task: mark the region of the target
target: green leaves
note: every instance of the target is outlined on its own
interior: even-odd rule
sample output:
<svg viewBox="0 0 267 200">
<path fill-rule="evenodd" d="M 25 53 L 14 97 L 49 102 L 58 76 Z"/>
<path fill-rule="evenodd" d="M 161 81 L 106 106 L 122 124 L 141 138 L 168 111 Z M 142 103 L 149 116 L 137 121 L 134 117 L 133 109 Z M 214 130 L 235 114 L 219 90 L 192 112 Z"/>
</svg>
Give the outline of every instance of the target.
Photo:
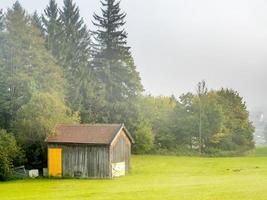
<svg viewBox="0 0 267 200">
<path fill-rule="evenodd" d="M 202 137 L 201 139 L 204 146 L 204 152 L 209 150 L 209 148 L 214 148 L 222 151 L 237 151 L 242 149 L 242 151 L 253 147 L 253 138 L 254 128 L 249 120 L 249 115 L 244 102 L 237 92 L 229 89 L 222 89 L 218 91 L 207 91 L 201 95 L 201 107 L 200 104 L 200 100 L 199 95 L 186 94 L 181 97 L 181 102 L 184 108 L 184 112 L 178 111 L 177 115 L 178 119 L 177 126 L 178 135 L 183 135 L 187 132 L 190 137 L 188 141 L 192 141 L 193 138 L 199 138 L 200 111 L 201 113 L 201 127 Z"/>
<path fill-rule="evenodd" d="M 139 154 L 143 154 L 147 153 L 153 148 L 154 144 L 154 135 L 152 129 L 152 127 L 149 122 L 141 122 L 137 128 L 136 133 L 135 131 L 134 137 L 136 144 L 135 146 L 134 144 L 134 149 L 133 149 L 135 153 Z"/>
<path fill-rule="evenodd" d="M 59 57 L 60 49 L 60 38 L 62 33 L 61 32 L 61 26 L 59 18 L 58 8 L 56 3 L 54 0 L 50 0 L 49 3 L 49 4 L 44 11 L 44 15 L 42 15 L 42 22 L 45 35 L 46 44 L 46 48 L 50 51 L 55 58 L 57 58 Z"/>
<path fill-rule="evenodd" d="M 18 137 L 20 141 L 27 142 L 34 140 L 39 141 L 45 140 L 48 135 L 53 134 L 56 124 L 61 123 L 70 123 L 79 122 L 79 118 L 76 112 L 73 114 L 71 110 L 66 106 L 60 96 L 56 93 L 46 93 L 34 92 L 32 96 L 31 100 L 26 104 L 21 107 L 17 114 L 16 120 L 14 122 L 14 127 L 17 133 L 19 133 Z"/>
<path fill-rule="evenodd" d="M 9 133 L 8 133 L 4 130 L 0 129 L 0 181 L 6 180 L 7 179 L 11 177 L 13 170 L 13 164 L 15 160 L 15 159 L 19 159 L 19 156 L 21 156 L 21 150 L 17 145 L 16 141 L 13 135 Z"/>
<path fill-rule="evenodd" d="M 27 165 L 41 168 L 46 165 L 45 158 L 45 145 L 44 141 L 47 135 L 52 134 L 56 123 L 73 122 L 79 122 L 79 115 L 67 107 L 65 101 L 65 91 L 66 83 L 64 77 L 63 71 L 57 63 L 55 59 L 45 47 L 45 41 L 36 23 L 40 23 L 37 13 L 34 18 L 28 16 L 19 3 L 15 3 L 13 9 L 9 9 L 6 15 L 6 22 L 7 26 L 5 34 L 1 35 L 0 58 L 0 68 L 1 72 L 0 89 L 2 95 L 0 97 L 0 124 L 2 127 L 13 131 L 20 145 L 22 145 L 26 153 L 28 160 Z"/>
</svg>

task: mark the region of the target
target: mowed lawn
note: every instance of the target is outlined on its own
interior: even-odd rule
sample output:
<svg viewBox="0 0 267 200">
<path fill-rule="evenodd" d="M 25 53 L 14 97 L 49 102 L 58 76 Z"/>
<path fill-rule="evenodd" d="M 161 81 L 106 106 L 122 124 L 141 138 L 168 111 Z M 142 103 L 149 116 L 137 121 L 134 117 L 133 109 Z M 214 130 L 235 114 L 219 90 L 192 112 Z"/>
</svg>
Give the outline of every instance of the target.
<svg viewBox="0 0 267 200">
<path fill-rule="evenodd" d="M 211 158 L 189 157 L 161 156 L 133 156 L 132 160 L 133 166 L 133 172 L 125 177 L 112 180 L 54 180 L 42 179 L 14 181 L 4 183 L 0 183 L 0 200 L 37 200 L 67 200 L 71 199 L 78 200 L 82 199 L 95 200 L 194 200 L 267 200 L 267 157 L 261 156 L 256 157 L 226 158 Z"/>
</svg>

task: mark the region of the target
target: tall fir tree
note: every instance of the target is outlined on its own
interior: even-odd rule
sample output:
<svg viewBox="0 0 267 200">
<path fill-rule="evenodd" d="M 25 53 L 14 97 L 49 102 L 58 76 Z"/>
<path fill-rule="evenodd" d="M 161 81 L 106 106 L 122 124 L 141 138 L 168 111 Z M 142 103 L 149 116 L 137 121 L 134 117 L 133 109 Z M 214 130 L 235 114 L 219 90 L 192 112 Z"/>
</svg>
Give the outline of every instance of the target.
<svg viewBox="0 0 267 200">
<path fill-rule="evenodd" d="M 126 14 L 120 10 L 120 2 L 116 2 L 115 0 L 101 0 L 102 8 L 102 15 L 93 14 L 94 19 L 93 23 L 97 29 L 94 33 L 94 64 L 97 72 L 98 78 L 104 89 L 105 89 L 107 106 L 106 112 L 105 121 L 110 122 L 114 122 L 123 121 L 128 114 L 124 113 L 127 110 L 133 105 L 132 100 L 140 94 L 143 90 L 139 74 L 136 69 L 130 50 L 130 47 L 127 46 L 127 34 L 123 27 L 125 24 L 125 20 Z"/>
<path fill-rule="evenodd" d="M 59 13 L 57 4 L 55 0 L 50 0 L 49 3 L 49 4 L 44 11 L 44 15 L 42 15 L 42 21 L 46 39 L 46 45 L 47 49 L 51 51 L 53 56 L 58 57 L 59 55 L 60 36 L 62 31 L 61 32 L 61 27 L 59 17 Z"/>
<path fill-rule="evenodd" d="M 79 9 L 76 5 L 72 0 L 64 0 L 64 5 L 62 10 L 60 10 L 60 20 L 62 28 L 61 45 L 61 55 L 60 59 L 63 60 L 64 67 L 70 74 L 70 75 L 75 77 L 75 75 L 79 70 L 80 65 L 87 63 L 90 57 L 90 36 L 86 26 L 83 20 L 80 16 Z"/>
<path fill-rule="evenodd" d="M 95 93 L 98 84 L 96 84 L 95 78 L 91 63 L 91 49 L 90 35 L 84 22 L 79 13 L 79 8 L 74 4 L 72 0 L 64 0 L 63 10 L 59 10 L 55 1 L 51 0 L 48 5 L 42 18 L 46 32 L 46 38 L 47 48 L 52 51 L 52 53 L 57 60 L 58 64 L 63 68 L 64 74 L 67 81 L 67 100 L 72 109 L 81 113 L 81 122 L 95 122 L 101 107 L 101 90 L 98 89 L 97 93 Z"/>
<path fill-rule="evenodd" d="M 60 50 L 59 61 L 64 68 L 65 76 L 68 82 L 68 101 L 73 110 L 78 110 L 83 113 L 84 105 L 81 105 L 85 102 L 84 98 L 91 96 L 94 89 L 90 88 L 92 79 L 94 77 L 91 68 L 91 56 L 90 35 L 85 24 L 84 23 L 83 18 L 80 17 L 79 9 L 75 3 L 71 0 L 64 0 L 64 5 L 62 10 L 60 10 L 60 17 L 61 29 L 62 33 L 60 39 Z M 85 93 L 87 94 L 80 94 Z"/>
<path fill-rule="evenodd" d="M 35 11 L 32 16 L 32 19 L 31 19 L 33 26 L 34 26 L 39 29 L 41 35 L 43 36 L 44 34 L 44 30 L 43 26 L 42 19 L 38 14 L 37 11 Z"/>
<path fill-rule="evenodd" d="M 121 54 L 130 49 L 127 46 L 127 34 L 122 27 L 126 24 L 125 20 L 126 14 L 121 11 L 120 6 L 120 2 L 115 3 L 115 0 L 101 0 L 102 8 L 102 15 L 93 14 L 94 19 L 93 23 L 97 28 L 98 30 L 94 32 L 96 41 L 95 45 L 97 52 L 97 56 L 101 59 L 114 60 L 118 60 L 121 58 Z"/>
</svg>

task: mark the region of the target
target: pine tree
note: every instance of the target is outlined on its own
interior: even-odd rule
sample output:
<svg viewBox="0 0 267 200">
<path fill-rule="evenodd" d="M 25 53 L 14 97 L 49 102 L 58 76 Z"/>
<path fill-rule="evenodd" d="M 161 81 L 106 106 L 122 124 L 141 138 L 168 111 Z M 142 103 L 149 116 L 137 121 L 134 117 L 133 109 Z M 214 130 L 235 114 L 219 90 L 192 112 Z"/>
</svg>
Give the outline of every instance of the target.
<svg viewBox="0 0 267 200">
<path fill-rule="evenodd" d="M 57 5 L 54 0 L 51 0 L 45 11 L 45 15 L 43 17 L 43 21 L 46 30 L 47 46 L 52 52 L 58 63 L 63 69 L 65 77 L 67 81 L 67 100 L 72 109 L 81 113 L 81 121 L 87 123 L 96 121 L 97 115 L 96 113 L 100 113 L 100 98 L 101 90 L 99 90 L 95 93 L 97 85 L 91 63 L 91 44 L 89 32 L 83 20 L 80 16 L 78 7 L 74 4 L 72 0 L 65 0 L 64 3 L 63 9 L 58 11 Z"/>
<path fill-rule="evenodd" d="M 101 0 L 102 8 L 102 15 L 93 14 L 94 20 L 93 24 L 96 26 L 97 30 L 93 32 L 95 41 L 94 48 L 94 63 L 97 73 L 99 79 L 106 91 L 107 112 L 106 121 L 122 121 L 126 117 L 124 112 L 131 105 L 130 101 L 140 94 L 143 88 L 142 87 L 139 74 L 136 69 L 130 50 L 130 47 L 127 46 L 127 34 L 123 27 L 125 24 L 125 20 L 126 14 L 121 11 L 120 6 L 120 2 L 116 2 L 115 0 Z"/>
<path fill-rule="evenodd" d="M 82 112 L 86 105 L 82 105 L 86 100 L 83 98 L 88 98 L 88 96 L 92 96 L 92 93 L 94 90 L 91 83 L 94 76 L 93 73 L 90 60 L 91 60 L 90 37 L 89 32 L 84 22 L 79 13 L 79 9 L 76 5 L 72 0 L 64 0 L 64 5 L 62 10 L 60 10 L 60 21 L 62 30 L 62 34 L 60 38 L 60 48 L 59 63 L 63 66 L 66 78 L 68 82 L 68 101 L 72 108 L 73 109 Z"/>
<path fill-rule="evenodd" d="M 58 57 L 59 48 L 61 31 L 61 27 L 59 19 L 59 16 L 58 7 L 55 1 L 56 0 L 50 0 L 49 3 L 49 4 L 44 11 L 44 13 L 46 14 L 42 15 L 42 22 L 44 26 L 44 28 L 46 39 L 46 46 L 48 50 L 50 50 L 55 57 Z"/>
<path fill-rule="evenodd" d="M 36 10 L 32 16 L 32 21 L 31 19 L 33 26 L 34 26 L 39 30 L 41 35 L 43 36 L 44 34 L 44 30 L 42 22 L 42 19 L 38 14 Z"/>
<path fill-rule="evenodd" d="M 96 45 L 95 45 L 100 55 L 97 55 L 101 58 L 109 60 L 119 60 L 123 51 L 127 51 L 130 47 L 127 47 L 127 33 L 122 28 L 125 24 L 125 20 L 126 14 L 121 12 L 120 6 L 120 2 L 115 3 L 115 0 L 105 0 L 101 1 L 102 7 L 102 16 L 94 14 L 94 20 L 93 24 L 99 29 L 93 33 L 95 34 Z"/>
<path fill-rule="evenodd" d="M 82 62 L 87 62 L 90 57 L 90 38 L 89 33 L 85 24 L 79 13 L 79 9 L 76 5 L 72 0 L 64 0 L 63 10 L 60 10 L 60 21 L 62 26 L 61 49 L 62 53 L 61 58 L 64 62 L 64 66 L 66 70 L 67 70 L 73 75 L 78 72 L 79 66 Z"/>
</svg>

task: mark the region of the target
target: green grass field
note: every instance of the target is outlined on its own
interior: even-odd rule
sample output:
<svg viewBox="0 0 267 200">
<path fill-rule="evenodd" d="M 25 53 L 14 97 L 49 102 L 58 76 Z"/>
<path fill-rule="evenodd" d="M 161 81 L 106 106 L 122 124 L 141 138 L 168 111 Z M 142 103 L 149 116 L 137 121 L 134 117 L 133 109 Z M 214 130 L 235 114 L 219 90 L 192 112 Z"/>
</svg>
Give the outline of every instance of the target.
<svg viewBox="0 0 267 200">
<path fill-rule="evenodd" d="M 267 158 L 265 149 L 255 150 L 253 154 L 247 157 L 235 158 L 210 158 L 163 156 L 134 156 L 132 160 L 133 164 L 133 172 L 125 177 L 112 180 L 51 180 L 45 179 L 27 180 L 23 180 L 0 183 L 0 200 L 7 200 L 23 199 L 28 200 L 66 200 L 73 199 L 78 200 L 82 199 L 95 200 L 195 200 L 267 200 Z"/>
</svg>

